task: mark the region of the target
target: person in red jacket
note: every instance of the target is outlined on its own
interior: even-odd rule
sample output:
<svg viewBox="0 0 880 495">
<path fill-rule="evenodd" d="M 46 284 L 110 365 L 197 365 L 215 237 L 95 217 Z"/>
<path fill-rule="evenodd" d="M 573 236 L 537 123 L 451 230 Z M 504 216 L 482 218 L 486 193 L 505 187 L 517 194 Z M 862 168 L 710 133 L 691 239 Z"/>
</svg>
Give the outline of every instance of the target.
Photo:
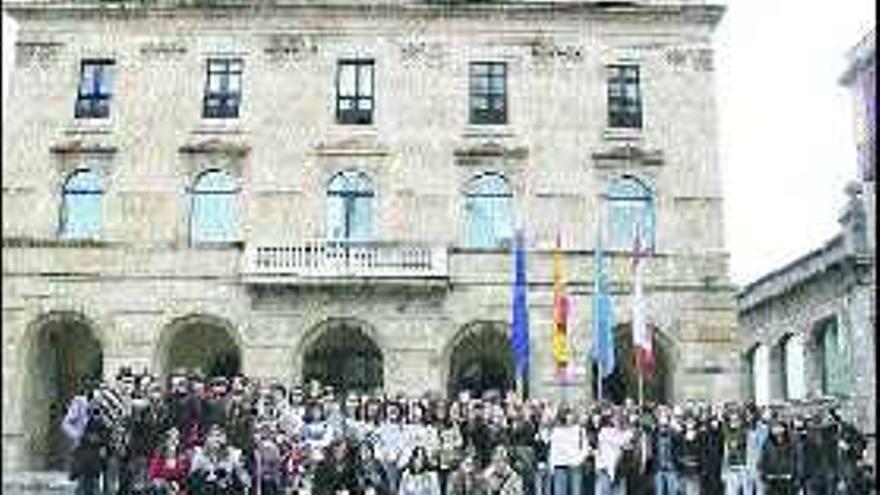
<svg viewBox="0 0 880 495">
<path fill-rule="evenodd" d="M 150 460 L 149 468 L 151 495 L 185 495 L 186 479 L 189 473 L 189 460 L 180 447 L 179 433 L 175 428 L 171 428 L 168 432 L 165 443 L 154 453 Z"/>
</svg>

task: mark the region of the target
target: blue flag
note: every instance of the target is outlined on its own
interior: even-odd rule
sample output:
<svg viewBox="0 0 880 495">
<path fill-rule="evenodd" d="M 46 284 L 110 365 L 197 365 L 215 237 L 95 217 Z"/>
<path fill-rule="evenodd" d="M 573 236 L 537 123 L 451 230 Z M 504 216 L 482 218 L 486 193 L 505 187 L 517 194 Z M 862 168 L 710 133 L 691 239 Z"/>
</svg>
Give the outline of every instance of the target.
<svg viewBox="0 0 880 495">
<path fill-rule="evenodd" d="M 595 282 L 593 316 L 593 330 L 594 340 L 593 357 L 596 361 L 600 379 L 604 379 L 613 372 L 615 364 L 615 355 L 613 329 L 614 325 L 613 307 L 608 285 L 604 255 L 600 239 L 597 243 L 595 258 Z"/>
<path fill-rule="evenodd" d="M 510 341 L 510 345 L 514 361 L 514 366 L 517 377 L 524 377 L 524 381 L 528 379 L 527 373 L 529 367 L 530 349 L 527 296 L 526 265 L 523 236 L 522 231 L 517 231 L 515 240 L 514 253 L 514 262 L 515 278 L 513 288 L 512 321 L 512 331 Z"/>
</svg>

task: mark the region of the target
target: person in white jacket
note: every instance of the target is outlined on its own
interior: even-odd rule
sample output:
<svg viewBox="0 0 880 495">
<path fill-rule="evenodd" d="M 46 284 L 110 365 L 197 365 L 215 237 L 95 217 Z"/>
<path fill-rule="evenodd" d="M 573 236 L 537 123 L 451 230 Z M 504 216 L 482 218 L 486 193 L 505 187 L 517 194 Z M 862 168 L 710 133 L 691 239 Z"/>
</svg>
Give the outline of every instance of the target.
<svg viewBox="0 0 880 495">
<path fill-rule="evenodd" d="M 622 417 L 620 411 L 615 411 L 610 420 L 606 420 L 606 424 L 600 429 L 597 440 L 595 495 L 625 495 L 626 491 L 625 480 L 617 476 L 617 469 L 622 453 L 623 446 L 632 439 L 632 431 L 622 428 Z"/>
<path fill-rule="evenodd" d="M 557 424 L 550 431 L 550 448 L 548 462 L 551 468 L 554 494 L 580 495 L 583 473 L 583 463 L 586 457 L 591 451 L 584 430 L 577 420 L 574 410 L 567 406 L 562 406 L 559 412 Z"/>
</svg>

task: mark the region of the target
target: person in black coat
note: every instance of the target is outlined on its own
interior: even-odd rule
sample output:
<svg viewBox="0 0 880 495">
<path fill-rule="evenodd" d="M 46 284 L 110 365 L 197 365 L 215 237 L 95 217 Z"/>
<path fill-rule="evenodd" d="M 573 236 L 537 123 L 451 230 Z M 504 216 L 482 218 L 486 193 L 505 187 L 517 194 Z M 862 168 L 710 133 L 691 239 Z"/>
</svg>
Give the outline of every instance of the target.
<svg viewBox="0 0 880 495">
<path fill-rule="evenodd" d="M 314 473 L 312 494 L 317 495 L 338 495 L 342 492 L 353 493 L 357 486 L 356 476 L 350 453 L 348 444 L 345 440 L 337 439 L 330 443 L 326 449 L 324 457 L 317 466 Z"/>
<path fill-rule="evenodd" d="M 654 476 L 655 494 L 660 495 L 677 495 L 679 488 L 679 460 L 681 456 L 681 438 L 678 432 L 671 426 L 669 416 L 662 412 L 658 419 L 657 426 L 653 433 L 652 438 L 650 469 Z"/>
<path fill-rule="evenodd" d="M 208 429 L 214 425 L 227 426 L 227 414 L 229 407 L 229 402 L 227 392 L 227 382 L 225 378 L 221 377 L 216 377 L 212 379 L 210 389 L 203 402 L 203 428 Z"/>
<path fill-rule="evenodd" d="M 517 405 L 510 408 L 511 423 L 509 427 L 508 441 L 512 466 L 524 480 L 533 480 L 536 472 L 535 449 L 537 430 L 530 417 L 526 416 L 522 406 Z M 535 483 L 525 483 L 524 490 L 525 495 L 533 495 Z"/>
<path fill-rule="evenodd" d="M 833 481 L 832 454 L 828 451 L 836 446 L 826 444 L 826 431 L 820 417 L 814 415 L 809 421 L 807 426 L 806 443 L 803 456 L 804 486 L 805 495 L 826 495 L 830 493 Z"/>
<path fill-rule="evenodd" d="M 354 495 L 391 495 L 391 489 L 383 465 L 375 456 L 373 445 L 368 442 L 363 442 L 359 445 L 358 458 L 354 468 L 355 482 Z"/>
<path fill-rule="evenodd" d="M 101 420 L 101 416 L 92 410 L 89 414 L 89 419 L 79 443 L 73 451 L 72 456 L 70 479 L 77 482 L 77 495 L 97 495 L 99 491 L 99 479 L 104 469 L 106 463 L 108 430 Z"/>
<path fill-rule="evenodd" d="M 794 495 L 795 491 L 794 478 L 795 467 L 794 462 L 794 449 L 785 425 L 780 421 L 775 421 L 770 428 L 770 434 L 759 459 L 758 468 L 764 483 L 764 495 Z"/>
<path fill-rule="evenodd" d="M 701 485 L 701 493 L 709 495 L 722 494 L 724 490 L 721 474 L 722 473 L 724 450 L 724 438 L 721 426 L 721 422 L 718 417 L 712 416 L 709 420 L 704 432 L 703 439 L 703 463 Z"/>
<path fill-rule="evenodd" d="M 810 443 L 810 440 L 805 422 L 802 417 L 796 417 L 792 422 L 792 430 L 791 435 L 794 463 L 794 476 L 793 480 L 795 493 L 799 493 L 806 489 L 807 479 L 812 474 L 808 471 Z"/>
<path fill-rule="evenodd" d="M 703 468 L 703 433 L 699 428 L 696 418 L 692 417 L 688 417 L 685 421 L 684 431 L 681 438 L 681 446 L 678 450 L 679 455 L 676 463 L 679 468 L 679 472 L 680 490 L 686 495 L 699 495 L 701 473 Z"/>
<path fill-rule="evenodd" d="M 471 413 L 465 427 L 464 437 L 468 445 L 475 449 L 477 457 L 478 470 L 486 469 L 491 459 L 493 445 L 493 431 L 488 422 L 488 412 L 485 405 L 481 403 L 477 403 L 475 408 Z"/>
</svg>

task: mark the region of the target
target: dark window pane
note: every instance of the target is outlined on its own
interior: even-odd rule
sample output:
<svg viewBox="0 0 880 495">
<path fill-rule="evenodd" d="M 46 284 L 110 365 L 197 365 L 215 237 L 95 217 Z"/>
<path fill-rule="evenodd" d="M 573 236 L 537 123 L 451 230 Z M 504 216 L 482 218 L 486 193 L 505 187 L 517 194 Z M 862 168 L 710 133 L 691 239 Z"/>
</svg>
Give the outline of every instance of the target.
<svg viewBox="0 0 880 495">
<path fill-rule="evenodd" d="M 81 71 L 75 107 L 75 118 L 105 118 L 109 116 L 109 102 L 112 92 L 112 68 L 113 62 L 108 60 L 99 60 L 95 61 L 82 61 Z"/>
<path fill-rule="evenodd" d="M 374 65 L 372 60 L 348 60 L 338 62 L 337 75 L 337 96 L 336 100 L 337 114 L 337 122 L 343 124 L 372 124 L 372 112 L 374 107 L 373 90 Z"/>
<path fill-rule="evenodd" d="M 607 89 L 608 103 L 608 122 L 610 127 L 631 128 L 640 128 L 642 124 L 638 66 L 609 66 L 608 71 L 608 85 Z"/>
<path fill-rule="evenodd" d="M 242 69 L 243 63 L 241 59 L 209 59 L 203 113 L 204 118 L 237 118 L 241 95 L 242 77 Z"/>
<path fill-rule="evenodd" d="M 470 93 L 470 123 L 475 124 L 501 124 L 506 123 L 506 64 L 499 62 L 475 62 L 471 64 Z"/>
</svg>

